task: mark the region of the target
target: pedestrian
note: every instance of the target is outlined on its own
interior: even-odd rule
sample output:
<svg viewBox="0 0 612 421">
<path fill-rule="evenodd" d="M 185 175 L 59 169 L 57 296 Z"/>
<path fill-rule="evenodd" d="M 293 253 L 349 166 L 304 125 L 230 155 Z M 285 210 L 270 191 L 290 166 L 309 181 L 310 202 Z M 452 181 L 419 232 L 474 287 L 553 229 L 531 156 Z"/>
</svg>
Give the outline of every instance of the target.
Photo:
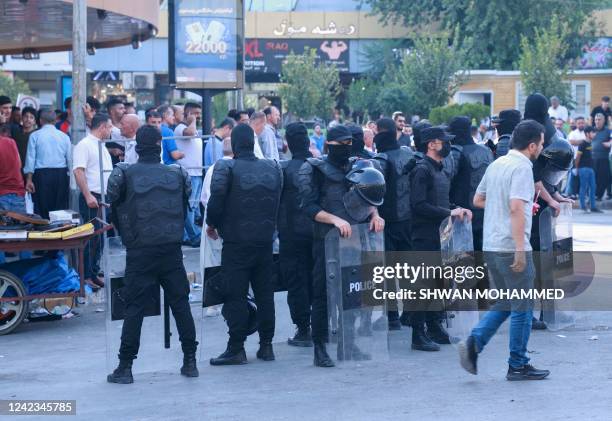
<svg viewBox="0 0 612 421">
<path fill-rule="evenodd" d="M 574 151 L 574 158 L 576 160 L 578 148 L 586 138 L 585 131 L 585 125 L 586 125 L 584 117 L 578 116 L 575 120 L 575 128 L 569 134 L 567 140 L 571 144 Z M 570 171 L 568 175 L 567 186 L 566 185 L 565 195 L 569 197 L 573 200 L 577 199 L 577 194 L 580 190 L 579 185 L 579 180 L 578 171 Z"/>
<path fill-rule="evenodd" d="M 72 145 L 68 136 L 54 127 L 55 115 L 53 109 L 42 109 L 40 115 L 41 128 L 31 134 L 29 138 L 24 171 L 26 178 L 26 190 L 32 194 L 35 213 L 48 220 L 50 211 L 67 209 L 69 204 L 69 177 L 68 173 L 71 160 Z"/>
<path fill-rule="evenodd" d="M 282 170 L 276 161 L 256 158 L 254 154 L 254 134 L 250 125 L 240 124 L 232 129 L 231 140 L 234 159 L 216 161 L 206 215 L 207 232 L 212 238 L 221 237 L 223 241 L 221 275 L 228 286 L 222 313 L 228 323 L 229 339 L 226 350 L 216 358 L 210 360 L 210 365 L 234 365 L 247 363 L 244 347 L 248 329 L 248 311 L 247 295 L 251 285 L 257 307 L 258 327 L 260 342 L 257 358 L 268 362 L 275 359 L 272 344 L 275 329 L 274 290 L 271 280 L 273 269 L 272 245 L 282 188 Z"/>
<path fill-rule="evenodd" d="M 583 129 L 585 138 L 579 146 L 573 168 L 574 176 L 579 176 L 580 184 L 579 196 L 581 209 L 585 212 L 604 213 L 596 207 L 595 189 L 596 191 L 595 174 L 593 167 L 592 149 L 593 149 L 592 143 L 595 133 L 594 128 L 590 126 Z M 586 207 L 586 198 L 587 192 L 589 195 L 589 208 Z"/>
<path fill-rule="evenodd" d="M 184 156 L 183 152 L 179 151 L 174 138 L 174 132 L 172 127 L 175 127 L 175 115 L 172 106 L 164 105 L 158 108 L 158 112 L 160 113 L 162 120 L 161 124 L 162 142 L 162 162 L 167 165 L 175 164 L 177 160 L 182 159 Z"/>
<path fill-rule="evenodd" d="M 364 136 L 364 140 L 365 150 L 374 153 L 376 152 L 374 142 L 374 132 L 368 128 L 366 127 L 367 128 L 363 128 Z"/>
<path fill-rule="evenodd" d="M 185 156 L 176 162 L 186 169 L 191 179 L 192 195 L 185 225 L 185 232 L 183 240 L 184 244 L 197 248 L 200 243 L 201 229 L 195 222 L 201 220 L 199 201 L 202 187 L 203 161 L 203 146 L 200 134 L 197 128 L 200 122 L 202 114 L 202 110 L 200 105 L 196 103 L 187 103 L 184 107 L 185 122 L 180 122 L 173 131 L 178 149 Z"/>
<path fill-rule="evenodd" d="M 260 142 L 260 146 L 265 158 L 270 159 L 279 160 L 279 142 L 277 137 L 280 137 L 277 132 L 277 127 L 280 121 L 280 111 L 274 106 L 269 106 L 264 109 L 263 112 L 266 118 L 266 123 L 262 134 L 258 136 Z M 281 152 L 282 150 L 282 139 L 280 140 L 281 146 Z"/>
<path fill-rule="evenodd" d="M 36 118 L 37 113 L 36 109 L 28 106 L 22 110 L 21 129 L 16 134 L 15 140 L 18 149 L 22 167 L 25 166 L 28 143 L 30 135 L 37 129 Z"/>
<path fill-rule="evenodd" d="M 363 129 L 358 125 L 354 123 L 348 123 L 346 126 L 351 133 L 352 137 L 352 156 L 362 159 L 370 159 L 374 158 L 375 154 L 365 149 L 364 134 Z"/>
<path fill-rule="evenodd" d="M 235 120 L 229 117 L 223 119 L 217 127 L 213 136 L 209 138 L 209 140 L 206 145 L 204 155 L 204 166 L 207 168 L 223 157 L 223 139 L 230 136 L 232 130 L 236 124 Z"/>
<path fill-rule="evenodd" d="M 404 129 L 406 125 L 406 119 L 404 114 L 399 111 L 393 112 L 392 119 L 394 120 L 396 127 L 396 136 L 400 146 L 412 147 L 410 135 L 404 133 Z"/>
<path fill-rule="evenodd" d="M 288 344 L 293 346 L 306 347 L 312 347 L 311 325 L 312 279 L 313 260 L 312 254 L 314 222 L 299 208 L 299 187 L 298 172 L 301 167 L 311 155 L 308 148 L 310 141 L 306 126 L 302 123 L 290 123 L 286 128 L 286 138 L 292 159 L 281 161 L 280 165 L 283 170 L 283 192 L 281 198 L 278 221 L 279 251 L 280 274 L 287 286 L 287 300 L 292 321 L 296 328 L 295 336 L 288 339 Z"/>
<path fill-rule="evenodd" d="M 568 111 L 566 107 L 560 104 L 560 99 L 556 96 L 552 96 L 550 99 L 550 106 L 548 109 L 548 115 L 556 120 L 559 119 L 563 122 L 568 121 L 569 115 Z"/>
<path fill-rule="evenodd" d="M 109 139 L 120 140 L 122 139 L 120 128 L 121 119 L 125 113 L 125 105 L 123 101 L 117 98 L 111 98 L 106 105 L 106 110 L 112 121 L 112 128 Z M 113 166 L 122 160 L 124 155 L 125 150 L 124 146 L 116 142 L 106 142 L 105 146 L 108 150 L 112 158 Z"/>
<path fill-rule="evenodd" d="M 145 113 L 145 123 L 156 127 L 161 131 L 162 116 L 161 115 L 157 110 L 151 110 Z M 131 115 L 135 115 L 137 114 L 133 114 Z"/>
<path fill-rule="evenodd" d="M 321 124 L 317 123 L 316 123 L 313 128 L 313 133 L 310 138 L 311 140 L 315 142 L 317 148 L 322 154 L 324 151 L 325 136 L 323 133 Z"/>
<path fill-rule="evenodd" d="M 136 136 L 136 150 L 139 162 L 131 165 L 119 164 L 108 179 L 107 199 L 113 208 L 114 221 L 126 250 L 125 287 L 119 291 L 125 305 L 125 312 L 119 352 L 119 366 L 106 379 L 112 383 L 133 383 L 132 364 L 139 351 L 141 329 L 145 310 L 150 299 L 150 289 L 162 285 L 165 302 L 169 305 L 175 320 L 184 356 L 180 373 L 187 377 L 199 377 L 196 362 L 197 344 L 195 326 L 189 303 L 189 284 L 184 266 L 181 245 L 184 221 L 190 195 L 190 179 L 185 170 L 177 166 L 168 166 L 161 164 L 161 133 L 155 126 L 145 125 L 138 129 Z"/>
<path fill-rule="evenodd" d="M 560 118 L 558 118 L 554 121 L 557 137 L 561 139 L 567 139 L 567 136 L 564 130 L 564 122 L 565 121 Z"/>
<path fill-rule="evenodd" d="M 109 114 L 98 113 L 93 117 L 90 133 L 75 146 L 73 152 L 73 161 L 72 165 L 76 183 L 80 190 L 79 199 L 79 209 L 83 222 L 88 222 L 97 217 L 101 199 L 101 192 L 106 188 L 108 179 L 112 170 L 112 160 L 109 152 L 101 142 L 109 138 L 112 127 L 112 123 Z M 98 277 L 99 269 L 99 261 L 103 246 L 98 236 L 94 236 L 87 244 L 84 250 L 84 270 L 85 282 L 95 288 L 104 286 L 103 280 Z M 103 184 L 101 184 L 101 170 L 102 172 Z M 102 162 L 102 168 L 99 167 Z"/>
<path fill-rule="evenodd" d="M 610 96 L 602 96 L 600 105 L 594 107 L 591 113 L 591 121 L 593 126 L 595 123 L 595 119 L 596 115 L 600 113 L 604 115 L 604 126 L 608 127 L 612 119 L 612 110 L 609 105 L 610 101 Z"/>
<path fill-rule="evenodd" d="M 136 151 L 136 134 L 140 126 L 140 120 L 136 114 L 124 114 L 120 122 L 120 131 L 123 142 L 122 146 L 125 148 L 124 157 L 124 162 L 128 164 L 134 164 L 138 162 L 138 155 Z"/>
<path fill-rule="evenodd" d="M 70 137 L 71 128 L 73 119 L 72 108 L 71 110 L 72 97 L 67 97 L 64 101 L 64 106 L 65 112 L 59 122 L 55 122 L 55 128 L 61 131 Z"/>
<path fill-rule="evenodd" d="M 171 125 L 168 127 L 173 130 L 184 120 L 184 107 L 181 105 L 172 105 L 171 107 L 174 113 L 174 120 L 175 122 Z"/>
<path fill-rule="evenodd" d="M 266 115 L 262 112 L 253 112 L 250 117 L 249 124 L 252 129 L 253 129 L 255 138 L 254 139 L 254 153 L 256 157 L 260 159 L 264 159 L 265 157 L 260 146 L 261 141 L 260 138 L 262 135 L 265 128 L 266 122 Z"/>
<path fill-rule="evenodd" d="M 492 285 L 499 289 L 508 289 L 522 291 L 532 290 L 534 284 L 535 272 L 530 243 L 531 223 L 535 190 L 532 180 L 533 163 L 542 152 L 544 140 L 544 127 L 533 120 L 524 120 L 514 129 L 512 148 L 510 152 L 490 165 L 479 185 L 474 200 L 474 205 L 485 209 L 484 238 L 483 247 Z M 460 344 L 460 360 L 462 367 L 472 374 L 477 374 L 477 357 L 504 321 L 510 316 L 510 356 L 508 362 L 509 366 L 506 378 L 510 380 L 538 380 L 549 376 L 549 370 L 539 370 L 530 365 L 527 349 L 531 328 L 533 304 L 530 300 L 498 300 L 473 329 L 466 341 Z"/>
<path fill-rule="evenodd" d="M 602 200 L 606 191 L 608 192 L 608 199 L 612 198 L 612 191 L 610 188 L 610 166 L 608 157 L 611 149 L 610 130 L 605 125 L 605 115 L 600 113 L 595 115 L 594 122 L 595 135 L 592 141 L 592 146 L 593 166 L 595 171 L 596 181 L 596 200 Z"/>
</svg>

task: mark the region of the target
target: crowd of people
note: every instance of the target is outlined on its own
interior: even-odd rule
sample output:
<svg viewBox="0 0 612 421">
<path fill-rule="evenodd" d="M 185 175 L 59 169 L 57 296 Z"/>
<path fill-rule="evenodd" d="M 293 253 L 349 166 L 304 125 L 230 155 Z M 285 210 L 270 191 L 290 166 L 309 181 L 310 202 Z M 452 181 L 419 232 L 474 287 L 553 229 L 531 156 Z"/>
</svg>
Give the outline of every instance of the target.
<svg viewBox="0 0 612 421">
<path fill-rule="evenodd" d="M 275 327 L 274 288 L 270 281 L 274 270 L 273 243 L 278 236 L 280 273 L 288 292 L 287 300 L 296 332 L 288 344 L 314 348 L 314 365 L 321 367 L 335 366 L 326 346 L 329 339 L 324 237 L 335 228 L 346 238 L 355 224 L 367 223 L 372 231 L 384 232 L 386 251 L 440 251 L 439 224 L 447 217 L 472 220 L 474 250 L 494 253 L 489 263 L 491 282 L 503 283 L 512 280 L 529 287 L 539 275 L 530 252 L 539 250 L 538 215 L 549 206 L 558 214 L 561 202 L 570 202 L 577 191 L 584 210 L 588 192 L 590 211 L 599 212 L 596 204 L 610 188 L 610 100 L 605 96 L 587 126 L 585 117 L 571 120 L 556 99 L 536 94 L 528 96 L 523 116 L 519 110 L 503 110 L 483 132 L 470 118 L 459 116 L 438 127 L 425 120 L 409 123 L 402 112 L 360 125 L 335 121 L 325 129 L 315 124 L 312 136 L 303 122 L 288 123 L 282 136 L 280 110 L 272 105 L 260 111 L 230 110 L 209 135 L 200 133 L 202 110 L 200 104 L 164 105 L 146 111 L 144 125 L 129 105 L 113 98 L 103 106 L 90 96 L 83 110 L 87 123 L 87 136 L 72 145 L 69 137 L 72 118 L 70 98 L 66 102 L 67 115 L 58 115 L 52 110 L 23 109 L 18 123 L 10 99 L 0 95 L 0 209 L 25 211 L 25 192 L 32 194 L 34 211 L 45 218 L 49 211 L 68 208 L 69 174 L 71 170 L 79 190 L 79 210 L 84 221 L 95 220 L 102 206 L 109 206 L 109 217 L 127 249 L 125 311 L 119 367 L 107 379 L 112 382 L 132 383 L 131 364 L 137 353 L 147 287 L 155 281 L 164 287 L 177 323 L 185 357 L 182 374 L 197 377 L 195 333 L 187 296 L 189 291 L 180 246 L 198 246 L 206 241 L 222 241 L 219 277 L 226 283 L 222 313 L 230 328 L 226 351 L 210 361 L 211 365 L 235 365 L 247 363 L 244 343 L 250 330 L 248 292 L 252 289 L 257 308 L 260 347 L 256 357 L 269 362 L 275 359 L 272 343 Z M 549 372 L 529 366 L 526 348 L 530 329 L 543 326 L 530 309 L 491 309 L 461 346 L 461 365 L 475 375 L 477 356 L 506 318 L 512 318 L 508 380 L 543 379 Z M 391 302 L 384 323 L 391 330 L 412 327 L 412 350 L 435 351 L 452 342 L 443 324 L 444 312 L 403 309 Z M 86 248 L 85 278 L 92 288 L 104 287 L 98 261 L 103 245 L 98 241 Z M 349 334 L 339 346 L 338 360 L 369 360 Z M 566 140 L 563 129 L 567 124 L 573 128 Z M 559 188 L 564 176 L 569 176 L 565 190 Z"/>
</svg>

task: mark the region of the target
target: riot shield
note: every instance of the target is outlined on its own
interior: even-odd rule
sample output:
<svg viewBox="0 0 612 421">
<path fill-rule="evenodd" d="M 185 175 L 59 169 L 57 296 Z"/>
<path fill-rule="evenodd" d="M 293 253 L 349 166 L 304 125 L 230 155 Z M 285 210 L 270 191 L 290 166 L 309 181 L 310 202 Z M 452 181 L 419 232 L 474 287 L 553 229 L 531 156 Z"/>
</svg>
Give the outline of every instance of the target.
<svg viewBox="0 0 612 421">
<path fill-rule="evenodd" d="M 464 273 L 457 268 L 475 267 L 476 262 L 474 252 L 472 228 L 471 222 L 465 219 L 462 221 L 456 218 L 448 217 L 440 225 L 441 262 L 443 267 L 452 267 L 455 274 Z M 468 298 L 452 299 L 459 295 L 451 294 L 449 299 L 445 301 L 447 330 L 454 344 L 468 337 L 473 327 L 477 324 L 479 319 L 477 298 Z M 445 282 L 445 288 L 454 292 L 458 290 L 469 291 L 476 291 L 476 280 L 456 277 Z"/>
<path fill-rule="evenodd" d="M 155 284 L 146 295 L 146 301 L 144 305 L 144 316 L 140 336 L 140 344 L 137 358 L 134 362 L 132 370 L 134 374 L 166 372 L 171 373 L 177 373 L 181 365 L 183 355 L 177 331 L 169 306 L 165 305 L 163 291 L 159 284 Z M 123 299 L 125 295 L 125 281 L 126 251 L 121 242 L 120 237 L 111 237 L 105 239 L 105 246 L 102 256 L 102 265 L 104 272 L 106 296 L 106 328 L 107 370 L 109 374 L 117 365 L 124 319 L 125 303 Z M 199 320 L 194 317 L 197 333 Z"/>
<path fill-rule="evenodd" d="M 561 203 L 559 216 L 555 217 L 553 208 L 545 208 L 539 216 L 540 252 L 535 255 L 536 264 L 539 264 L 539 279 L 536 279 L 536 288 L 555 289 L 563 289 L 567 295 L 571 296 L 581 285 L 580 281 L 573 278 L 574 270 L 572 215 L 572 207 L 570 203 Z M 543 319 L 550 330 L 559 330 L 574 325 L 575 315 L 572 311 L 561 311 L 556 308 L 557 304 L 555 300 L 542 300 Z"/>
<path fill-rule="evenodd" d="M 372 281 L 373 267 L 384 266 L 384 240 L 383 233 L 370 232 L 368 224 L 351 226 L 352 236 L 344 239 L 336 229 L 330 230 L 325 239 L 325 249 L 328 307 L 328 313 L 331 326 L 330 330 L 331 342 L 330 350 L 332 357 L 336 356 L 339 362 L 388 359 L 388 329 L 378 330 L 371 329 L 371 322 L 386 314 L 385 300 L 377 299 L 374 290 L 380 287 Z"/>
</svg>

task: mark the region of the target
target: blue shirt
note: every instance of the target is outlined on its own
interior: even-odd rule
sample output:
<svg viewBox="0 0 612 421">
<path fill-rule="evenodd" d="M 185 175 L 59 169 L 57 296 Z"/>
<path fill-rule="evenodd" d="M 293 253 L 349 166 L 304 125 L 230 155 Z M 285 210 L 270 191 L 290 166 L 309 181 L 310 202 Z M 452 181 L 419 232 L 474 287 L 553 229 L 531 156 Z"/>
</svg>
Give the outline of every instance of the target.
<svg viewBox="0 0 612 421">
<path fill-rule="evenodd" d="M 31 133 L 29 138 L 24 169 L 24 173 L 34 173 L 35 169 L 50 168 L 70 168 L 71 152 L 72 147 L 69 137 L 64 133 L 57 129 L 51 124 L 47 124 L 38 130 Z"/>
<path fill-rule="evenodd" d="M 209 141 L 206 145 L 204 155 L 204 166 L 208 167 L 214 164 L 218 160 L 223 158 L 223 144 L 222 140 L 215 136 L 212 136 Z M 213 153 L 213 146 L 212 142 L 215 142 L 214 149 L 214 156 Z"/>
<path fill-rule="evenodd" d="M 311 140 L 315 142 L 317 149 L 319 149 L 319 151 L 323 152 L 324 143 L 325 139 L 325 137 L 322 133 L 320 136 L 318 136 L 314 134 L 311 136 Z"/>
<path fill-rule="evenodd" d="M 175 139 L 174 138 L 170 139 L 162 139 L 162 159 L 164 164 L 169 165 L 177 163 L 171 156 L 171 152 L 178 150 Z M 161 128 L 162 137 L 173 137 L 175 132 L 166 125 L 162 123 Z"/>
</svg>

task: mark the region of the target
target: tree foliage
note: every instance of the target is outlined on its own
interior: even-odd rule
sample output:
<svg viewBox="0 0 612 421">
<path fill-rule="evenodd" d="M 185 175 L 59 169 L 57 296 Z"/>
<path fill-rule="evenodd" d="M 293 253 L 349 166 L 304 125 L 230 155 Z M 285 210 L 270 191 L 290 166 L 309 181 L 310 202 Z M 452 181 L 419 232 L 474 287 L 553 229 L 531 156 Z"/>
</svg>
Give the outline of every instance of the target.
<svg viewBox="0 0 612 421">
<path fill-rule="evenodd" d="M 9 97 L 13 102 L 15 104 L 17 100 L 18 94 L 30 94 L 31 92 L 29 87 L 27 83 L 23 80 L 17 77 L 12 78 L 6 75 L 0 74 L 0 95 L 4 95 Z"/>
<path fill-rule="evenodd" d="M 304 53 L 300 55 L 290 54 L 282 65 L 280 95 L 286 108 L 299 118 L 306 119 L 317 116 L 327 118 L 332 111 L 341 89 L 338 69 L 333 65 L 318 63 L 315 49 L 306 49 Z"/>
<path fill-rule="evenodd" d="M 522 35 L 532 40 L 538 28 L 547 27 L 555 15 L 561 23 L 567 25 L 569 32 L 569 45 L 566 58 L 572 58 L 579 54 L 584 35 L 593 35 L 597 30 L 597 24 L 589 22 L 592 11 L 610 6 L 610 0 L 594 0 L 560 1 L 556 2 L 529 0 L 429 0 L 410 1 L 402 0 L 363 0 L 371 5 L 374 14 L 379 14 L 381 22 L 403 23 L 405 26 L 430 32 L 434 30 L 445 31 L 450 39 L 456 39 L 458 47 L 466 49 L 468 53 L 468 64 L 470 68 L 491 69 L 513 69 L 517 67 L 520 54 L 520 41 Z"/>
<path fill-rule="evenodd" d="M 459 116 L 468 116 L 473 122 L 478 123 L 482 120 L 490 116 L 490 107 L 485 105 L 474 103 L 466 103 L 464 104 L 454 104 L 440 107 L 436 107 L 432 109 L 429 115 L 429 120 L 436 125 L 447 123 L 454 117 Z"/>
<path fill-rule="evenodd" d="M 567 80 L 569 72 L 569 66 L 563 59 L 569 46 L 565 42 L 569 31 L 567 24 L 559 22 L 555 17 L 549 27 L 544 29 L 537 29 L 534 38 L 521 37 L 521 53 L 519 64 L 523 89 L 528 93 L 538 92 L 549 98 L 553 96 L 558 96 L 562 104 L 571 107 L 574 103 L 571 94 L 571 88 Z"/>
</svg>

